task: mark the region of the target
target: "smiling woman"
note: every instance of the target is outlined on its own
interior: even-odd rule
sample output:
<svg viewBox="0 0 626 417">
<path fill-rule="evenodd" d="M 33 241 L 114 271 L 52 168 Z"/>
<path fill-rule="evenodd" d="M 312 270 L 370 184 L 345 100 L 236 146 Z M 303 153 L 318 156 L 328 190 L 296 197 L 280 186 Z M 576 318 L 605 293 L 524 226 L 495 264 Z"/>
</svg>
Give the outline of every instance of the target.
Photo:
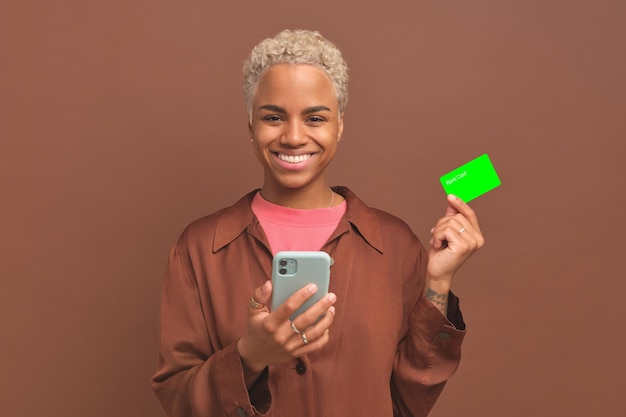
<svg viewBox="0 0 626 417">
<path fill-rule="evenodd" d="M 250 128 L 254 152 L 264 169 L 264 181 L 261 195 L 271 203 L 294 208 L 307 209 L 326 207 L 328 195 L 328 185 L 325 173 L 327 167 L 334 157 L 343 129 L 343 115 L 339 113 L 337 98 L 329 77 L 321 70 L 314 66 L 305 64 L 279 64 L 268 69 L 258 83 L 253 101 Z M 335 200 L 338 205 L 343 199 L 339 196 Z"/>
<path fill-rule="evenodd" d="M 347 95 L 347 67 L 337 47 L 314 31 L 284 31 L 254 48 L 244 67 L 244 86 L 253 150 L 264 171 L 263 184 L 231 206 L 191 223 L 172 249 L 164 281 L 161 309 L 161 336 L 158 367 L 152 381 L 155 392 L 169 416 L 320 416 L 371 415 L 379 417 L 427 415 L 449 378 L 457 369 L 465 327 L 456 298 L 449 290 L 454 273 L 484 242 L 475 213 L 459 199 L 449 195 L 447 213 L 434 225 L 428 250 L 403 221 L 388 213 L 368 207 L 345 186 L 329 187 L 326 174 L 342 136 Z M 316 285 L 306 285 L 271 312 L 269 308 L 273 287 L 270 277 L 273 254 L 283 251 L 326 251 L 333 259 L 329 293 L 291 321 L 290 316 L 318 291 Z M 353 393 L 364 394 L 354 402 Z"/>
</svg>

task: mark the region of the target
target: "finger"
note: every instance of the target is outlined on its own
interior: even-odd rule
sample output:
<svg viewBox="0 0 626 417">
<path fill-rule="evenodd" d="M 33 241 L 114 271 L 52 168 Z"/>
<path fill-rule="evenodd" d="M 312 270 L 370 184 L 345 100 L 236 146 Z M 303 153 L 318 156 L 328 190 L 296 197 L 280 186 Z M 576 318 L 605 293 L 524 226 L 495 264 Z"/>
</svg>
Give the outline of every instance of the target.
<svg viewBox="0 0 626 417">
<path fill-rule="evenodd" d="M 314 324 L 321 318 L 336 301 L 336 295 L 333 293 L 329 293 L 314 304 L 301 314 L 294 320 L 294 324 L 300 329 L 305 329 Z"/>
<path fill-rule="evenodd" d="M 302 341 L 300 342 L 301 346 L 300 346 L 293 351 L 292 356 L 294 358 L 298 358 L 311 353 L 320 349 L 327 344 L 330 339 L 329 333 L 330 333 L 328 329 L 326 329 L 323 334 L 319 337 L 313 340 L 311 340 L 306 344 Z M 308 338 L 308 334 L 305 336 Z"/>
<path fill-rule="evenodd" d="M 254 290 L 253 294 L 249 303 L 249 309 L 253 313 L 257 313 L 261 311 L 265 312 L 269 311 L 267 304 L 269 303 L 272 291 L 272 286 L 271 281 L 267 280 L 262 286 L 258 287 Z"/>
<path fill-rule="evenodd" d="M 314 323 L 305 328 L 305 330 L 309 338 L 314 340 L 318 338 L 328 329 L 329 329 L 333 322 L 335 317 L 335 307 L 331 305 L 325 313 L 321 316 L 319 316 L 318 320 Z"/>
<path fill-rule="evenodd" d="M 430 243 L 436 250 L 459 241 L 466 239 L 470 236 L 475 234 L 471 225 L 461 214 L 457 214 L 456 216 L 445 219 L 438 222 L 437 226 L 433 229 Z"/>
<path fill-rule="evenodd" d="M 459 212 L 455 207 L 450 204 L 448 204 L 446 208 L 446 211 L 444 215 L 444 218 L 456 215 Z"/>
<path fill-rule="evenodd" d="M 435 248 L 439 248 L 444 245 L 444 242 L 449 238 L 454 238 L 453 231 L 455 230 L 459 231 L 465 227 L 461 220 L 458 216 L 462 217 L 463 216 L 458 214 L 455 216 L 442 218 L 437 221 L 437 223 L 433 229 L 431 229 L 431 237 L 430 244 L 434 246 Z"/>
<path fill-rule="evenodd" d="M 314 324 L 303 329 L 298 334 L 294 334 L 294 338 L 298 347 L 302 347 L 306 346 L 309 348 L 316 348 L 321 343 L 327 343 L 324 339 L 328 337 L 330 327 L 334 320 L 335 314 L 335 309 L 332 305 L 319 320 Z M 307 343 L 303 342 L 306 338 Z"/>
<path fill-rule="evenodd" d="M 335 308 L 331 305 L 317 322 L 310 326 L 305 327 L 304 323 L 309 321 L 301 319 L 306 312 L 298 316 L 297 321 L 292 322 L 287 321 L 282 324 L 280 331 L 276 332 L 275 339 L 283 352 L 293 358 L 298 357 L 317 350 L 328 342 L 328 329 L 334 320 L 335 314 Z M 322 300 L 315 304 L 325 304 Z M 312 306 L 307 312 L 308 312 L 314 307 Z"/>
<path fill-rule="evenodd" d="M 480 233 L 474 230 L 472 225 L 460 213 L 456 216 L 448 219 L 436 227 L 430 242 L 432 247 L 437 250 L 446 247 L 453 252 L 463 252 L 472 251 L 480 247 L 484 244 L 484 239 Z"/>
<path fill-rule="evenodd" d="M 454 218 L 462 228 L 456 230 L 460 238 L 469 242 L 476 242 L 476 247 L 481 248 L 484 244 L 484 238 L 478 224 L 478 222 L 474 213 L 474 223 L 469 219 L 462 213 L 458 213 Z M 453 229 L 457 226 L 452 226 L 452 222 L 451 226 Z"/>
<path fill-rule="evenodd" d="M 450 204 L 448 204 L 447 208 L 446 206 L 446 211 L 444 215 L 438 219 L 435 225 L 429 232 L 433 233 L 436 227 L 440 225 L 445 223 L 454 217 L 463 216 L 463 215 L 459 213 L 459 211 Z"/>
<path fill-rule="evenodd" d="M 291 335 L 290 344 L 292 348 L 299 348 L 303 343 L 308 344 L 322 336 L 334 320 L 335 310 L 332 305 L 336 300 L 336 294 L 330 293 L 322 298 L 301 314 L 294 320 L 288 324 L 288 331 Z"/>
<path fill-rule="evenodd" d="M 277 309 L 272 312 L 272 318 L 275 323 L 280 323 L 287 322 L 290 316 L 308 300 L 312 296 L 317 292 L 317 286 L 314 284 L 309 284 L 297 291 L 284 301 Z"/>
<path fill-rule="evenodd" d="M 472 226 L 476 231 L 480 231 L 478 220 L 475 212 L 468 204 L 464 202 L 459 198 L 451 194 L 446 197 L 449 203 L 449 207 L 455 210 L 469 220 Z"/>
</svg>

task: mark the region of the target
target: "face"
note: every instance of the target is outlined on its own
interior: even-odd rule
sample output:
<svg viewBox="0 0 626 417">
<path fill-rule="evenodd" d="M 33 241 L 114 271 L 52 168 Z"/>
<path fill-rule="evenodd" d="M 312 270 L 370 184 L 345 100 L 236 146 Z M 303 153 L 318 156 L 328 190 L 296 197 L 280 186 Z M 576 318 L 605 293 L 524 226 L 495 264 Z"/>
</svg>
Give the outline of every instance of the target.
<svg viewBox="0 0 626 417">
<path fill-rule="evenodd" d="M 250 126 L 254 149 L 256 156 L 264 168 L 264 183 L 263 188 L 266 193 L 284 193 L 294 189 L 317 191 L 328 187 L 324 173 L 335 154 L 343 129 L 343 115 L 339 115 L 336 95 L 330 79 L 322 70 L 310 65 L 296 65 L 280 64 L 270 68 L 259 80 L 254 98 Z"/>
</svg>

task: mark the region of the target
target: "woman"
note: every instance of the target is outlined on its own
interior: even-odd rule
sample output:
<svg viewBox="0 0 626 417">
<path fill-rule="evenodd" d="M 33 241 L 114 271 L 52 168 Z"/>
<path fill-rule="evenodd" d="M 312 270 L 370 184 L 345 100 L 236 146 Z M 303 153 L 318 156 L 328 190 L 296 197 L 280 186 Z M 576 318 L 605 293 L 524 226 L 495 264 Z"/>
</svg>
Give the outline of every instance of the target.
<svg viewBox="0 0 626 417">
<path fill-rule="evenodd" d="M 244 67 L 244 93 L 249 114 L 249 128 L 253 150 L 265 173 L 262 188 L 249 194 L 231 206 L 190 224 L 171 251 L 163 286 L 161 320 L 161 337 L 157 371 L 152 381 L 155 392 L 169 416 L 377 416 L 426 416 L 458 365 L 464 325 L 456 297 L 449 292 L 452 277 L 467 258 L 484 243 L 474 211 L 454 196 L 448 196 L 448 210 L 433 228 L 428 252 L 404 222 L 388 213 L 365 206 L 347 187 L 329 187 L 325 172 L 334 155 L 343 132 L 343 117 L 347 99 L 347 67 L 338 49 L 315 31 L 284 31 L 254 47 Z M 272 255 L 281 250 L 323 250 L 332 256 L 330 293 L 291 322 L 289 316 L 318 289 L 313 286 L 303 287 L 273 312 L 268 309 L 272 291 L 270 278 Z"/>
</svg>

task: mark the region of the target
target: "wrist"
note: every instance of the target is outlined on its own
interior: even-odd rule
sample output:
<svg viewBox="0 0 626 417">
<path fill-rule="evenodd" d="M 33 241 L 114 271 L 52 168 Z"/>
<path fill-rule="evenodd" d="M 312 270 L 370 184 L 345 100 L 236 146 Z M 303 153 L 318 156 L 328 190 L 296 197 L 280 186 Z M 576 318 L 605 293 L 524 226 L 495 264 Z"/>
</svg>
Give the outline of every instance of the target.
<svg viewBox="0 0 626 417">
<path fill-rule="evenodd" d="M 428 274 L 427 276 L 425 290 L 430 289 L 438 293 L 445 294 L 449 293 L 451 287 L 452 277 L 434 278 Z"/>
<path fill-rule="evenodd" d="M 245 341 L 242 337 L 237 343 L 237 347 L 242 364 L 245 373 L 260 374 L 267 366 L 267 364 L 256 361 L 251 357 L 248 350 L 245 345 Z"/>
<path fill-rule="evenodd" d="M 445 316 L 447 316 L 448 302 L 449 293 L 450 289 L 451 279 L 431 279 L 427 277 L 425 292 L 426 298 Z"/>
</svg>

